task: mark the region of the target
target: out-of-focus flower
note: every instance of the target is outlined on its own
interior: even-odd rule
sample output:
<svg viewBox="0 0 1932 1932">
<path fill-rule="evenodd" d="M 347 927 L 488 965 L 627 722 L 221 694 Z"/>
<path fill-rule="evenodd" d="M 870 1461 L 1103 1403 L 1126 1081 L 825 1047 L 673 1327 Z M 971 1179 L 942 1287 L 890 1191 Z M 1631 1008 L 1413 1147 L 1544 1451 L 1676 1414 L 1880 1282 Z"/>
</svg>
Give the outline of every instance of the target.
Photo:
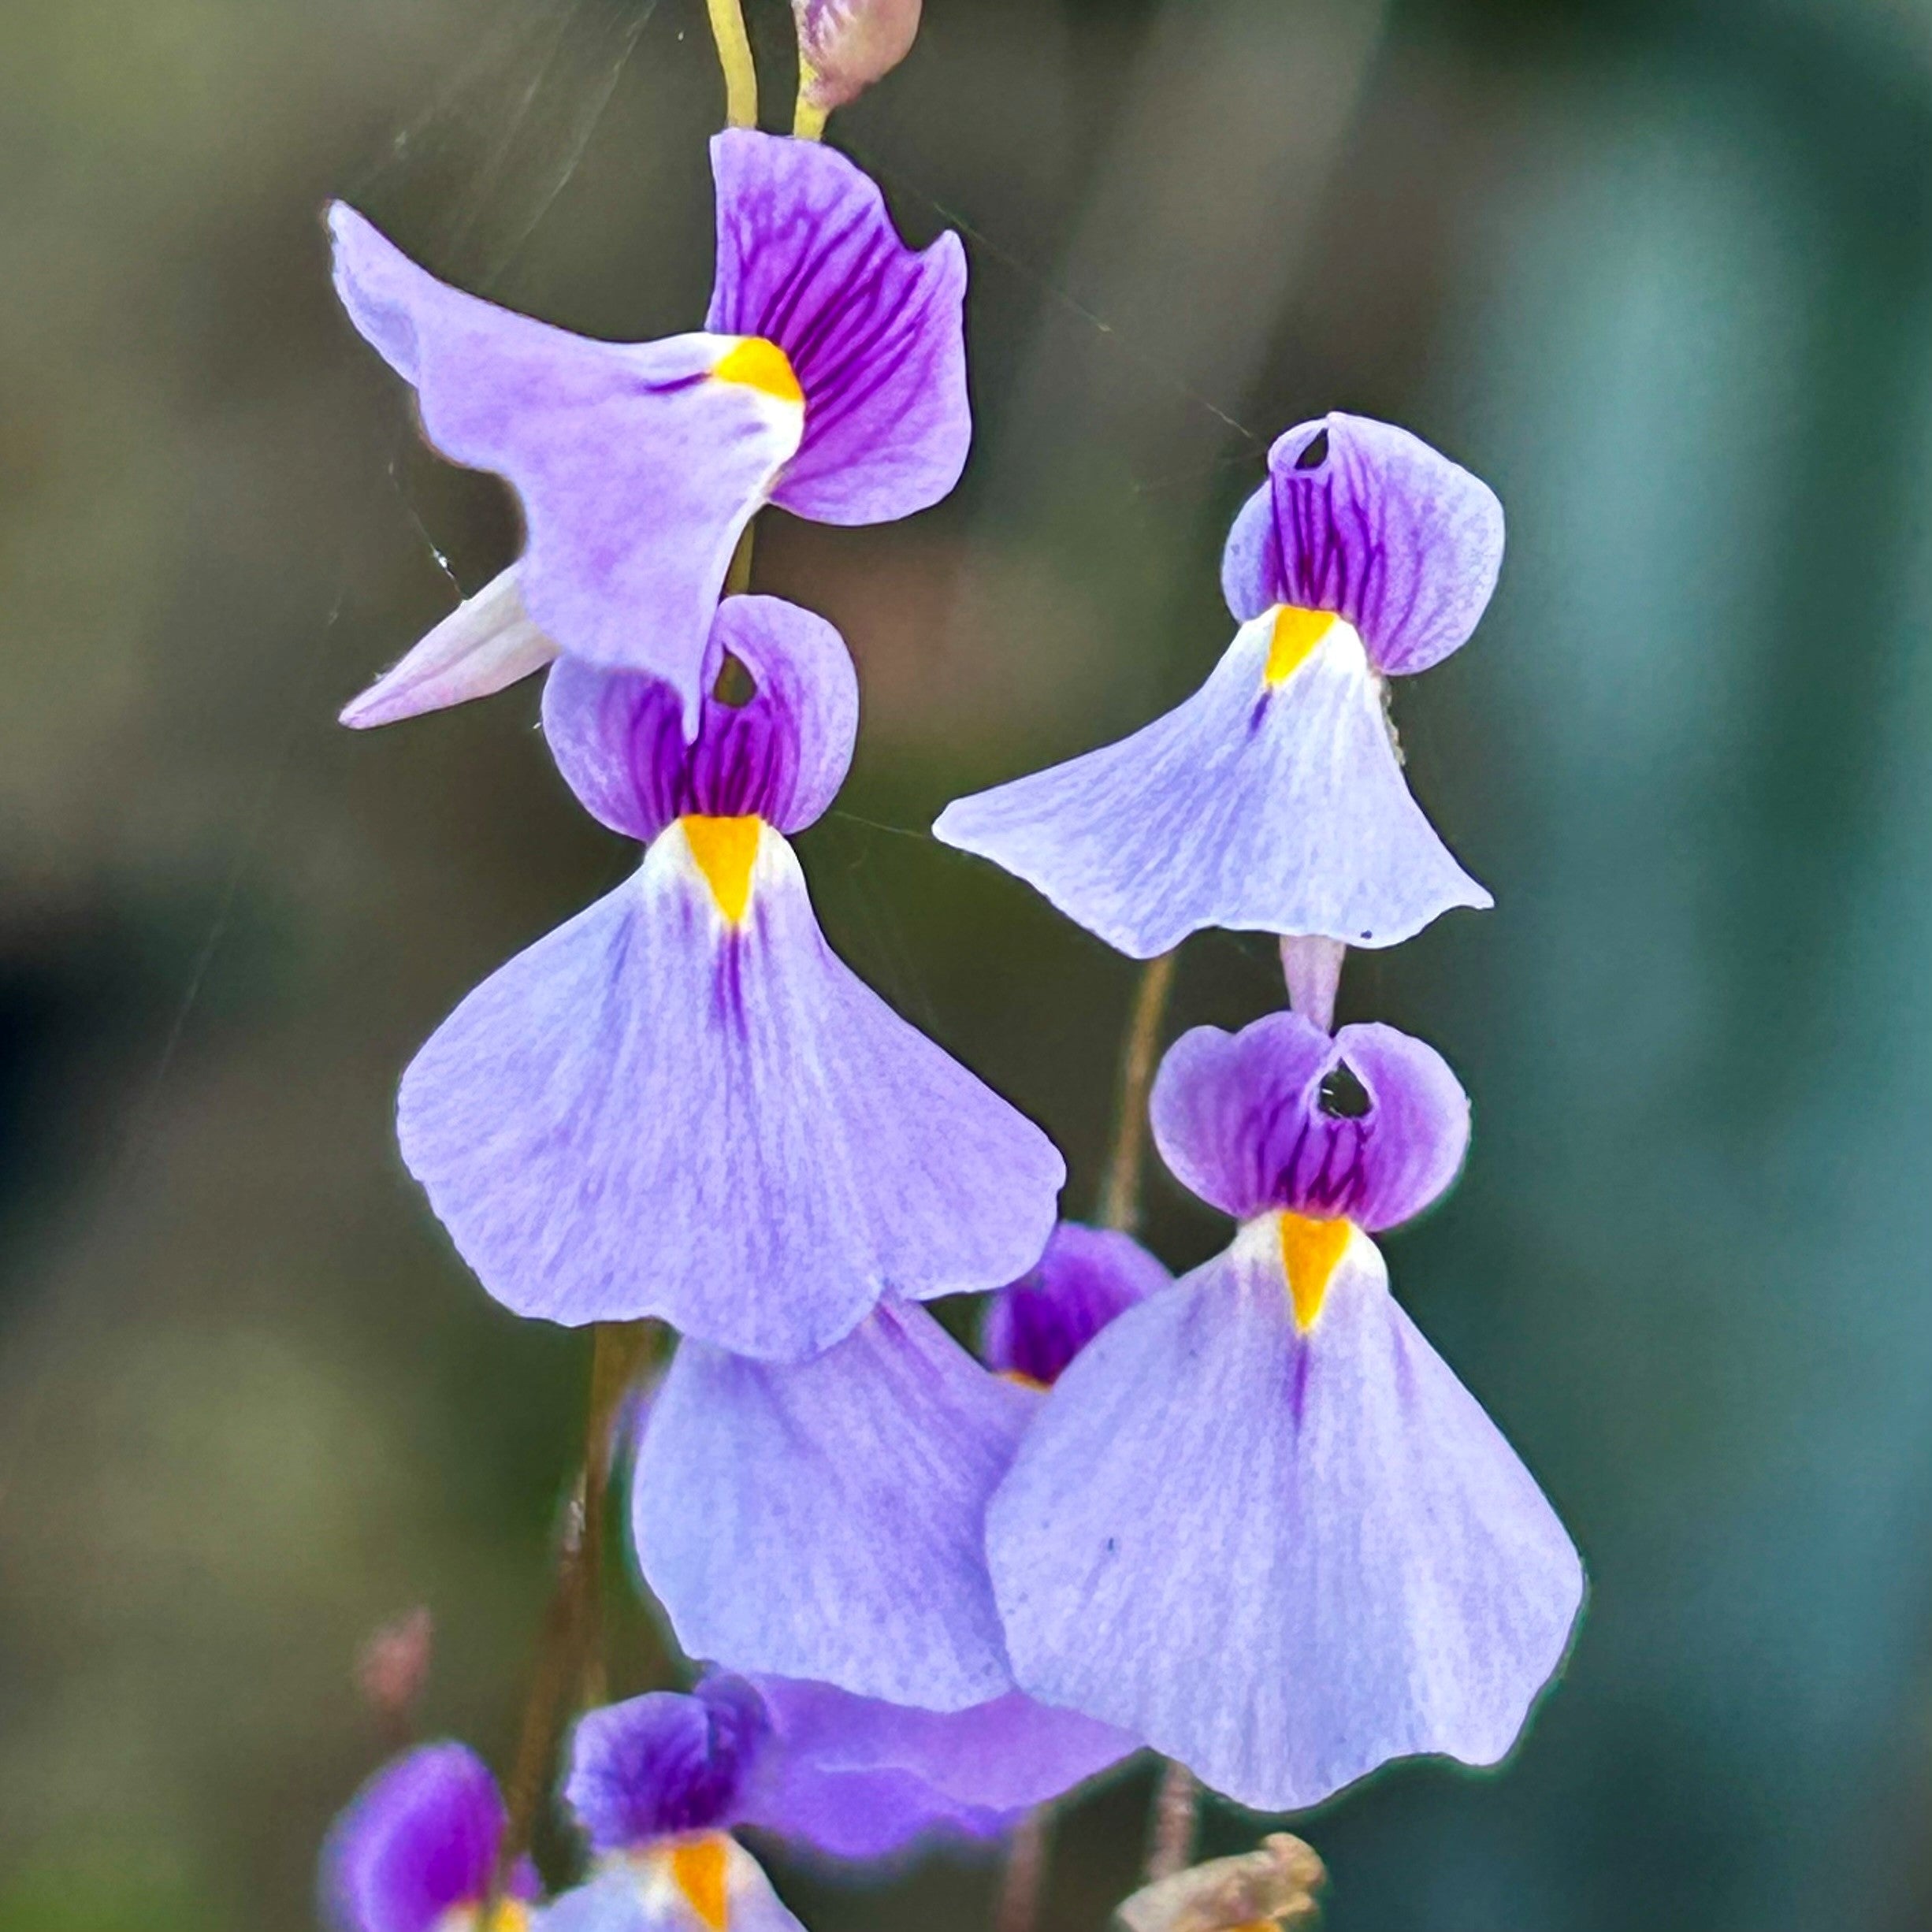
<svg viewBox="0 0 1932 1932">
<path fill-rule="evenodd" d="M 1050 1388 L 1071 1361 L 1109 1321 L 1173 1280 L 1168 1269 L 1137 1241 L 1124 1232 L 1063 1221 L 1057 1225 L 1039 1261 L 1024 1275 L 989 1299 L 982 1318 L 981 1353 L 990 1368 L 1008 1378 L 1037 1388 Z"/>
<path fill-rule="evenodd" d="M 935 1836 L 986 1837 L 1008 1828 L 1026 1808 L 1067 1789 L 1118 1758 L 1129 1741 L 1073 1713 L 1046 1711 L 1016 1694 L 953 1716 L 904 1710 L 812 1684 L 711 1674 L 689 1695 L 657 1692 L 589 1714 L 575 1731 L 564 1797 L 590 1842 L 596 1864 L 588 1884 L 558 1900 L 541 1922 L 543 1932 L 782 1932 L 796 1924 L 749 1854 L 730 1834 L 737 1826 L 756 1826 L 836 1858 L 871 1860 Z"/>
<path fill-rule="evenodd" d="M 1326 1869 L 1311 1847 L 1289 1834 L 1273 1834 L 1250 1852 L 1209 1860 L 1146 1886 L 1124 1900 L 1115 1913 L 1121 1932 L 1261 1932 L 1276 1926 L 1287 1932 L 1312 1923 L 1319 1917 L 1318 1894 L 1326 1884 Z"/>
<path fill-rule="evenodd" d="M 694 743 L 685 744 L 678 693 L 661 680 L 563 659 L 551 672 L 543 711 L 552 753 L 587 809 L 647 847 L 639 874 L 498 971 L 463 1001 L 419 1053 L 403 1079 L 398 1120 L 403 1157 L 485 1287 L 512 1310 L 570 1324 L 658 1316 L 700 1340 L 762 1360 L 801 1360 L 845 1336 L 886 1291 L 918 1300 L 1009 1280 L 1038 1254 L 1051 1228 L 1064 1165 L 1045 1135 L 865 987 L 826 945 L 788 838 L 825 810 L 848 768 L 856 723 L 856 678 L 838 633 L 820 619 L 773 598 L 734 596 L 719 607 L 706 661 L 708 691 L 730 662 L 756 686 L 741 705 L 708 696 Z"/>
<path fill-rule="evenodd" d="M 355 1678 L 358 1689 L 370 1711 L 386 1729 L 407 1737 L 429 1670 L 434 1641 L 434 1619 L 428 1606 L 418 1606 L 376 1631 L 364 1646 L 356 1660 Z"/>
<path fill-rule="evenodd" d="M 749 518 L 767 501 L 812 520 L 853 526 L 897 519 L 938 501 L 957 482 L 971 437 L 963 340 L 964 250 L 951 232 L 920 254 L 902 245 L 877 188 L 850 161 L 816 143 L 731 128 L 711 143 L 718 196 L 717 277 L 704 331 L 642 344 L 596 342 L 514 314 L 437 281 L 344 205 L 331 209 L 336 288 L 355 327 L 416 390 L 425 434 L 451 460 L 501 473 L 515 489 L 526 520 L 526 546 L 511 575 L 465 605 L 344 714 L 351 724 L 381 723 L 499 689 L 557 650 L 600 667 L 655 673 L 677 692 L 687 736 L 697 729 L 710 622 L 734 549 Z"/>
<path fill-rule="evenodd" d="M 321 1856 L 321 1900 L 323 1916 L 334 1932 L 481 1932 L 481 1916 L 501 1843 L 505 1812 L 494 1780 L 481 1760 L 461 1744 L 443 1743 L 417 1748 L 389 1763 L 366 1784 L 332 1827 Z M 525 1861 L 516 1871 L 486 1932 L 526 1932 L 528 1903 L 538 1895 L 534 1871 Z"/>
<path fill-rule="evenodd" d="M 846 104 L 898 65 L 910 50 L 920 26 L 921 0 L 792 0 L 802 64 L 801 95 L 812 107 L 823 113 Z"/>
<path fill-rule="evenodd" d="M 1031 1694 L 1129 1729 L 1239 1801 L 1273 1811 L 1309 1806 L 1391 1757 L 1436 1752 L 1482 1765 L 1503 1756 L 1562 1656 L 1582 1596 L 1582 1567 L 1559 1520 L 1502 1436 L 1394 1302 L 1373 1233 L 1418 1213 L 1454 1179 L 1469 1137 L 1468 1102 L 1444 1062 L 1426 1045 L 1384 1026 L 1345 1027 L 1332 1039 L 1300 1015 L 1280 1013 L 1234 1035 L 1200 1027 L 1176 1042 L 1157 1076 L 1151 1103 L 1156 1140 L 1174 1173 L 1243 1224 L 1228 1250 L 1114 1320 L 1072 1362 L 1045 1401 L 989 1511 L 990 1563 L 1016 1678 Z"/>
<path fill-rule="evenodd" d="M 1208 927 L 1325 937 L 1356 946 L 1387 946 L 1410 937 L 1449 907 L 1492 903 L 1443 846 L 1406 788 L 1384 711 L 1384 679 L 1427 669 L 1466 641 L 1493 590 L 1503 544 L 1501 506 L 1479 480 L 1401 429 L 1338 413 L 1287 432 L 1270 451 L 1270 477 L 1236 517 L 1224 558 L 1224 589 L 1240 632 L 1194 697 L 1124 741 L 950 804 L 934 827 L 942 840 L 989 858 L 1032 884 L 1068 916 L 1128 955 L 1151 958 Z"/>
<path fill-rule="evenodd" d="M 762 1704 L 748 1686 L 726 1679 L 704 1687 L 698 1696 L 656 1692 L 590 1712 L 576 1726 L 563 1796 L 592 1846 L 594 1863 L 588 1882 L 559 1896 L 538 1920 L 538 1932 L 803 1932 L 754 1858 L 730 1834 L 744 1780 L 764 1740 L 767 1722 Z"/>
</svg>

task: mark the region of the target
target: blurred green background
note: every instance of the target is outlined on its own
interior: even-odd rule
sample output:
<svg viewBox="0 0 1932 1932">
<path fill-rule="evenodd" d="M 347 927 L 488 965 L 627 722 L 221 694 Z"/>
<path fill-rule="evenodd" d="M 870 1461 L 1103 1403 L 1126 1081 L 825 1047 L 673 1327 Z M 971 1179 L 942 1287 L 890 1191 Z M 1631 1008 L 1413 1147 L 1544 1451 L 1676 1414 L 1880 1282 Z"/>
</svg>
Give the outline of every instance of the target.
<svg viewBox="0 0 1932 1932">
<path fill-rule="evenodd" d="M 853 780 L 802 847 L 826 926 L 855 966 L 1054 1131 L 1090 1211 L 1131 971 L 1016 885 L 924 835 L 948 797 L 1121 734 L 1193 689 L 1231 634 L 1215 589 L 1221 534 L 1280 428 L 1334 406 L 1403 420 L 1492 481 L 1511 518 L 1503 588 L 1473 647 L 1397 697 L 1416 791 L 1498 904 L 1351 964 L 1342 1004 L 1436 1041 L 1473 1090 L 1478 1138 L 1460 1191 L 1390 1247 L 1399 1293 L 1541 1476 L 1587 1553 L 1595 1593 L 1569 1677 L 1500 1774 L 1398 1767 L 1299 1824 L 1332 1863 L 1335 1932 L 1917 1928 L 1932 1923 L 1932 0 L 934 0 L 917 51 L 833 132 L 884 180 L 908 233 L 967 231 L 979 441 L 964 487 L 909 526 L 842 532 L 767 518 L 757 580 L 838 620 L 858 658 L 868 711 Z M 326 1821 L 385 1748 L 351 1676 L 370 1631 L 418 1603 L 438 1625 L 425 1721 L 507 1756 L 581 1404 L 583 1339 L 498 1312 L 456 1264 L 394 1154 L 392 1094 L 411 1050 L 483 973 L 622 875 L 632 854 L 575 809 L 534 735 L 535 689 L 368 738 L 335 728 L 334 709 L 516 548 L 505 493 L 425 454 L 394 382 L 333 307 L 318 210 L 344 194 L 441 273 L 581 331 L 635 338 L 696 325 L 709 283 L 708 133 L 721 98 L 697 0 L 13 0 L 0 27 L 0 1920 L 5 1932 L 291 1932 L 310 1924 L 313 1853 Z M 816 1932 L 983 1925 L 992 1868 L 946 1860 L 867 1889 L 779 1867 Z M 1120 1778 L 1064 1828 L 1050 1923 L 1091 1926 L 1132 1880 L 1148 1780 Z M 1204 935 L 1186 949 L 1175 1022 L 1239 1022 L 1280 999 L 1265 944 Z M 1204 1257 L 1224 1231 L 1157 1176 L 1148 1235 L 1176 1265 Z M 785 7 L 749 0 L 773 116 L 789 95 Z M 617 1689 L 659 1667 L 643 1614 L 614 1602 Z M 1216 1811 L 1209 1844 L 1245 1846 L 1256 1821 Z"/>
</svg>

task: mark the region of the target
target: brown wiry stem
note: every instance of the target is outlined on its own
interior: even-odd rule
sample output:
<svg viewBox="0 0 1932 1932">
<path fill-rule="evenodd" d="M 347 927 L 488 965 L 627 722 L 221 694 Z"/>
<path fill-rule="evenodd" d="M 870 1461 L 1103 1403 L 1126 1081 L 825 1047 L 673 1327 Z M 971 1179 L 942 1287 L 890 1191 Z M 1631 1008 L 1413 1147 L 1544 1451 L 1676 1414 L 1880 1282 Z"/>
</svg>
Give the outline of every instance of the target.
<svg viewBox="0 0 1932 1932">
<path fill-rule="evenodd" d="M 575 1479 L 559 1535 L 555 1577 L 540 1633 L 537 1655 L 506 1794 L 507 1822 L 482 1923 L 489 1926 L 515 1864 L 529 1849 L 562 1733 L 571 1712 L 602 1692 L 602 1553 L 617 1410 L 645 1362 L 652 1332 L 648 1324 L 598 1324 L 594 1336 L 583 1462 Z"/>
<path fill-rule="evenodd" d="M 994 1932 L 1033 1932 L 1038 1921 L 1047 1867 L 1053 1808 L 1042 1804 L 1029 1813 L 1013 1831 L 994 1918 Z"/>
<path fill-rule="evenodd" d="M 1146 1103 L 1157 1059 L 1161 1029 L 1173 983 L 1177 953 L 1171 952 L 1150 962 L 1142 973 L 1123 1042 L 1117 1085 L 1115 1132 L 1101 1195 L 1099 1219 L 1109 1227 L 1131 1231 L 1139 1222 L 1141 1178 L 1147 1143 Z M 1053 1808 L 1049 1803 L 1031 1811 L 1013 1834 L 994 1917 L 994 1932 L 1035 1932 L 1046 1880 Z"/>
<path fill-rule="evenodd" d="M 1141 1178 L 1147 1139 L 1147 1099 L 1158 1057 L 1161 1031 L 1172 985 L 1177 953 L 1172 951 L 1149 962 L 1142 970 L 1123 1047 L 1118 1079 L 1115 1137 L 1101 1197 L 1099 1217 L 1105 1226 L 1131 1232 L 1139 1222 Z"/>
<path fill-rule="evenodd" d="M 1175 975 L 1177 952 L 1171 952 L 1150 962 L 1142 971 L 1124 1047 L 1120 1074 L 1115 1140 L 1102 1199 L 1101 1218 L 1106 1226 L 1131 1232 L 1139 1221 L 1141 1181 L 1149 1133 L 1146 1105 L 1159 1054 L 1160 1037 Z M 1192 1853 L 1200 1787 L 1185 1767 L 1171 1761 L 1165 1766 L 1154 1803 L 1146 1871 L 1149 1881 L 1164 1878 L 1184 1867 Z"/>
<path fill-rule="evenodd" d="M 1170 1759 L 1165 1766 L 1155 1798 L 1145 1874 L 1150 1882 L 1172 1876 L 1187 1866 L 1192 1856 L 1196 1831 L 1200 1786 L 1186 1767 Z"/>
</svg>

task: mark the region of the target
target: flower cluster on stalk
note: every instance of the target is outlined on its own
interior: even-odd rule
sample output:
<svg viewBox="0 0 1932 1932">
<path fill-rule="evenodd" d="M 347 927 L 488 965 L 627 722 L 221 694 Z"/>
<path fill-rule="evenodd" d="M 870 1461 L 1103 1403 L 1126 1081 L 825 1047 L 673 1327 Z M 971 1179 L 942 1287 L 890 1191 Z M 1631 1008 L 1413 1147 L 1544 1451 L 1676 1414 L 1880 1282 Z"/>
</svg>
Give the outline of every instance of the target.
<svg viewBox="0 0 1932 1932">
<path fill-rule="evenodd" d="M 845 1860 L 894 1856 L 935 1835 L 997 1837 L 1031 1810 L 1150 1744 L 1231 1799 L 1270 1811 L 1306 1808 L 1395 1756 L 1502 1757 L 1563 1655 L 1583 1587 L 1570 1540 L 1504 1439 L 1393 1300 L 1376 1235 L 1425 1209 L 1455 1179 L 1469 1137 L 1467 1098 L 1434 1050 L 1384 1025 L 1331 1026 L 1344 949 L 1400 942 L 1451 906 L 1488 905 L 1410 797 L 1385 714 L 1387 680 L 1425 670 L 1468 639 L 1497 578 L 1502 512 L 1482 484 L 1403 430 L 1339 414 L 1287 432 L 1229 537 L 1222 576 L 1237 635 L 1198 694 L 1123 742 L 949 806 L 936 834 L 1011 870 L 1120 951 L 1150 959 L 1211 926 L 1279 936 L 1292 1005 L 1232 1035 L 1199 1027 L 1168 1050 L 1150 1096 L 1154 1141 L 1176 1178 L 1237 1224 L 1224 1253 L 1178 1281 L 1129 1235 L 1057 1220 L 1064 1165 L 1046 1136 L 858 979 L 821 934 L 792 839 L 831 804 L 853 753 L 859 689 L 843 640 L 820 616 L 726 584 L 763 504 L 834 524 L 895 520 L 945 496 L 967 457 L 963 250 L 954 235 L 912 251 L 862 171 L 814 140 L 733 128 L 716 137 L 717 279 L 703 330 L 648 344 L 590 341 L 444 285 L 347 207 L 331 211 L 336 286 L 353 325 L 414 391 L 425 434 L 444 455 L 507 478 L 525 513 L 524 552 L 344 711 L 366 727 L 488 695 L 540 671 L 547 748 L 583 809 L 641 849 L 634 875 L 489 975 L 439 1026 L 402 1077 L 398 1127 L 404 1161 L 483 1287 L 515 1313 L 572 1325 L 659 1320 L 681 1340 L 628 1439 L 636 1562 L 685 1654 L 708 1667 L 691 1692 L 653 1692 L 580 1717 L 561 1795 L 589 1849 L 587 1875 L 545 1906 L 488 1770 L 461 1745 L 424 1746 L 381 1770 L 340 1819 L 324 1856 L 325 1907 L 344 1932 L 775 1932 L 797 1924 L 734 1832 L 746 1826 Z M 801 0 L 804 132 L 905 52 L 917 7 Z M 990 1292 L 976 1359 L 923 1304 Z"/>
</svg>

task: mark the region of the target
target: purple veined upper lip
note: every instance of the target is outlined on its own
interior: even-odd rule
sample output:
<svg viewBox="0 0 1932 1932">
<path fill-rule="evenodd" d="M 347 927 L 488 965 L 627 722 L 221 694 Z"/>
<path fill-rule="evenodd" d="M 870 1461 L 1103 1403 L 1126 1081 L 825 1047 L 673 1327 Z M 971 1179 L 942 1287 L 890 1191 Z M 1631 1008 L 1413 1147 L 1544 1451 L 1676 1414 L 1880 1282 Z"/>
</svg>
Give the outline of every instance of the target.
<svg viewBox="0 0 1932 1932">
<path fill-rule="evenodd" d="M 1336 412 L 1285 431 L 1270 449 L 1268 479 L 1241 509 L 1230 532 L 1223 559 L 1223 587 L 1230 611 L 1246 622 L 1276 605 L 1333 613 L 1354 626 L 1376 669 L 1386 676 L 1410 675 L 1443 659 L 1466 641 L 1488 604 L 1501 569 L 1504 516 L 1496 496 L 1481 480 L 1406 430 L 1370 419 Z"/>
<path fill-rule="evenodd" d="M 1350 1220 L 1370 1233 L 1393 1226 L 1421 1212 L 1446 1189 L 1458 1171 L 1469 1142 L 1468 1098 L 1442 1057 L 1423 1042 L 1379 1024 L 1345 1027 L 1332 1038 L 1302 1015 L 1280 1012 L 1231 1035 L 1214 1027 L 1198 1027 L 1174 1042 L 1157 1073 L 1150 1105 L 1156 1143 L 1174 1174 L 1202 1198 L 1241 1220 L 1281 1209 L 1313 1218 Z"/>
<path fill-rule="evenodd" d="M 641 344 L 595 341 L 515 314 L 438 282 L 346 206 L 332 210 L 336 288 L 357 329 L 416 390 L 425 433 L 451 459 L 502 474 L 516 490 L 527 528 L 516 586 L 529 623 L 568 656 L 664 678 L 678 692 L 687 733 L 697 729 L 707 633 L 731 555 L 749 518 L 767 500 L 812 520 L 853 525 L 894 520 L 937 503 L 957 482 L 971 438 L 963 337 L 964 252 L 949 232 L 920 253 L 903 245 L 877 188 L 851 162 L 818 143 L 729 129 L 712 142 L 719 224 L 716 278 L 704 331 Z M 479 693 L 534 660 L 519 648 L 470 691 L 442 667 L 436 693 L 387 704 L 359 718 L 367 723 Z"/>
<path fill-rule="evenodd" d="M 715 615 L 704 662 L 705 690 L 697 736 L 686 743 L 679 695 L 666 681 L 641 674 L 606 673 L 567 657 L 550 671 L 544 699 L 544 736 L 560 771 L 586 809 L 612 829 L 648 845 L 675 818 L 757 816 L 789 834 L 810 825 L 832 801 L 849 768 L 857 729 L 858 686 L 849 656 L 836 630 L 823 619 L 776 598 L 748 596 L 726 598 Z M 718 685 L 729 664 L 749 689 L 720 697 Z"/>
</svg>

